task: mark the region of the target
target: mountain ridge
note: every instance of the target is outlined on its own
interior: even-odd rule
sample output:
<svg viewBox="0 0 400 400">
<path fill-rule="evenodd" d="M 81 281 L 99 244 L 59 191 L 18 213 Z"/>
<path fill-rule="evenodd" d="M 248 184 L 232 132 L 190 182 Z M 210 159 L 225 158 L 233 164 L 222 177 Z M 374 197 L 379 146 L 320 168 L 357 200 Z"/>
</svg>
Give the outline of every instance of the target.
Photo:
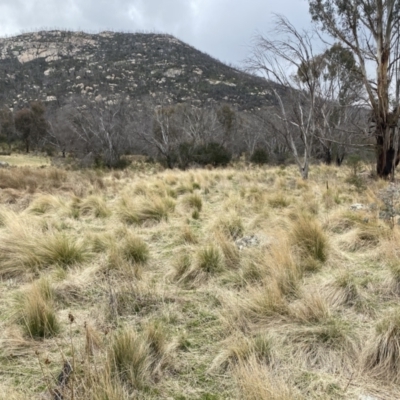
<svg viewBox="0 0 400 400">
<path fill-rule="evenodd" d="M 218 103 L 227 103 L 239 109 L 248 110 L 274 103 L 274 97 L 269 88 L 269 83 L 259 77 L 248 74 L 225 64 L 168 34 L 150 33 L 124 33 L 105 31 L 95 34 L 80 32 L 53 30 L 28 33 L 6 38 L 0 38 L 0 102 L 11 108 L 19 108 L 34 100 L 39 100 L 49 104 L 62 103 L 69 97 L 75 95 L 88 97 L 94 100 L 112 100 L 123 95 L 133 98 L 162 95 L 167 97 L 171 103 L 190 102 L 199 105 Z"/>
</svg>

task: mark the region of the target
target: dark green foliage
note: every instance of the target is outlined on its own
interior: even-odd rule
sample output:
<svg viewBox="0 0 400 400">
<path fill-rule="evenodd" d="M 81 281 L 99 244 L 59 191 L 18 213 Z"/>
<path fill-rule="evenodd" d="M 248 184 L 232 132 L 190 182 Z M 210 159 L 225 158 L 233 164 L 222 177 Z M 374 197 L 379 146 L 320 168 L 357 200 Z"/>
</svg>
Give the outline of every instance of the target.
<svg viewBox="0 0 400 400">
<path fill-rule="evenodd" d="M 25 108 L 18 111 L 15 115 L 15 127 L 20 134 L 23 141 L 25 145 L 26 152 L 28 153 L 32 145 L 38 144 L 39 140 L 43 138 L 46 134 L 47 130 L 47 122 L 44 116 L 45 110 L 44 105 L 40 102 L 32 102 L 29 109 Z"/>
<path fill-rule="evenodd" d="M 206 165 L 210 164 L 214 166 L 223 166 L 227 165 L 230 161 L 232 157 L 231 153 L 222 145 L 216 142 L 212 142 L 205 145 L 202 145 L 195 148 L 194 155 L 193 157 L 194 161 L 201 165 Z"/>
<path fill-rule="evenodd" d="M 266 164 L 269 162 L 269 157 L 268 153 L 265 149 L 261 148 L 257 148 L 252 155 L 250 159 L 251 162 L 259 165 Z"/>
<path fill-rule="evenodd" d="M 168 161 L 169 167 L 177 166 L 182 169 L 185 169 L 191 165 L 195 164 L 203 166 L 207 165 L 218 166 L 225 166 L 232 160 L 232 154 L 222 145 L 216 142 L 212 142 L 200 145 L 194 145 L 185 141 L 179 145 L 177 150 L 170 155 Z"/>
</svg>

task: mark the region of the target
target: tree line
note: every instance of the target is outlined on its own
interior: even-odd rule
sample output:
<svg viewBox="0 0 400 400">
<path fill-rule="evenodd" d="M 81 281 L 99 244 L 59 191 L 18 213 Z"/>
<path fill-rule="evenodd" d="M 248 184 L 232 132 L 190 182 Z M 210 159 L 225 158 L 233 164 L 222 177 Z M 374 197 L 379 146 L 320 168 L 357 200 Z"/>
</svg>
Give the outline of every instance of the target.
<svg viewBox="0 0 400 400">
<path fill-rule="evenodd" d="M 113 168 L 123 165 L 124 154 L 142 154 L 162 162 L 169 168 L 177 167 L 184 169 L 193 165 L 226 165 L 232 159 L 245 154 L 247 159 L 256 163 L 282 163 L 289 159 L 295 160 L 287 137 L 281 132 L 283 127 L 282 123 L 269 108 L 250 112 L 238 110 L 227 104 L 206 107 L 188 103 L 172 104 L 160 95 L 159 97 L 147 96 L 135 101 L 124 99 L 93 101 L 83 97 L 73 97 L 60 106 L 46 108 L 41 102 L 32 102 L 26 107 L 13 112 L 7 108 L 0 109 L 0 140 L 5 148 L 18 146 L 25 151 L 44 151 L 64 157 L 71 156 L 88 165 L 95 164 Z M 329 141 L 327 145 L 322 137 L 313 149 L 312 156 L 327 163 L 335 162 L 340 165 L 348 148 Z M 304 145 L 300 137 L 292 137 L 294 145 L 303 150 Z M 330 132 L 330 138 L 340 139 L 341 132 Z"/>
<path fill-rule="evenodd" d="M 161 160 L 169 167 L 185 168 L 192 164 L 226 164 L 231 157 L 246 153 L 250 159 L 281 161 L 290 156 L 304 179 L 308 177 L 311 160 L 320 159 L 327 163 L 335 162 L 340 165 L 346 154 L 354 148 L 375 150 L 377 175 L 383 178 L 392 177 L 400 160 L 399 120 L 400 110 L 400 0 L 309 0 L 310 13 L 315 25 L 311 31 L 299 31 L 284 16 L 277 16 L 272 32 L 267 36 L 260 35 L 255 38 L 246 66 L 250 71 L 263 74 L 268 84 L 268 96 L 275 98 L 275 103 L 246 113 L 226 104 L 209 106 L 188 103 L 172 104 L 162 95 L 143 96 L 134 100 L 117 99 L 95 102 L 76 97 L 48 111 L 41 103 L 34 102 L 24 109 L 13 112 L 5 108 L 0 111 L 1 138 L 8 143 L 15 138 L 22 142 L 27 152 L 34 148 L 48 148 L 83 159 L 93 158 L 110 167 L 118 166 L 124 154 L 144 154 Z"/>
</svg>

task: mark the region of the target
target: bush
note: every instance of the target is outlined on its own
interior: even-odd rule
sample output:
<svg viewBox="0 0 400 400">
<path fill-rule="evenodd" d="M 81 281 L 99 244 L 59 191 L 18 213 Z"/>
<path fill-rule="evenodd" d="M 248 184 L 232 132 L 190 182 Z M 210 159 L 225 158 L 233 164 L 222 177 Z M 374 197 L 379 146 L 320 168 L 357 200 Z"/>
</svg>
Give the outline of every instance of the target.
<svg viewBox="0 0 400 400">
<path fill-rule="evenodd" d="M 266 164 L 269 162 L 269 156 L 266 150 L 262 148 L 257 148 L 252 155 L 250 159 L 251 162 L 259 165 Z"/>
<path fill-rule="evenodd" d="M 232 157 L 231 153 L 220 144 L 215 142 L 211 142 L 205 145 L 199 146 L 195 149 L 194 155 L 194 159 L 197 163 L 201 165 L 205 165 L 210 164 L 214 166 L 225 166 L 230 162 Z"/>
</svg>

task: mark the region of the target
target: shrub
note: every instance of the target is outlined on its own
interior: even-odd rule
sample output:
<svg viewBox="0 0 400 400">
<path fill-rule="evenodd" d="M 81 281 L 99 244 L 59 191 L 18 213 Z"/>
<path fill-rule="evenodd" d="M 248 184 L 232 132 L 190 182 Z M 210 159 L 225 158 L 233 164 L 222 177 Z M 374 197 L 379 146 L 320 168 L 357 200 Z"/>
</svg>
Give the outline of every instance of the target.
<svg viewBox="0 0 400 400">
<path fill-rule="evenodd" d="M 251 162 L 259 165 L 266 164 L 269 162 L 269 157 L 268 153 L 265 149 L 261 148 L 260 148 L 255 149 L 255 150 L 250 158 L 250 160 Z"/>
</svg>

